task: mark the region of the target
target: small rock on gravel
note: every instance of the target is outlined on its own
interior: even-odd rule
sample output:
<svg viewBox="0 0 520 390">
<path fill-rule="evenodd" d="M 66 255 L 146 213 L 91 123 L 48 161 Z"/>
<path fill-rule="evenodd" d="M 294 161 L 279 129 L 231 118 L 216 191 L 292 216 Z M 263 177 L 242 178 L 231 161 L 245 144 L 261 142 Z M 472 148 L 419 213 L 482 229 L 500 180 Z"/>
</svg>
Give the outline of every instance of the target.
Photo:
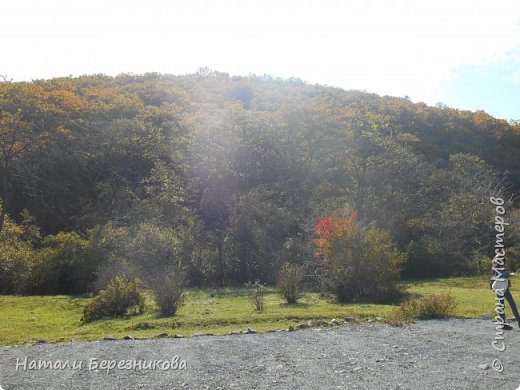
<svg viewBox="0 0 520 390">
<path fill-rule="evenodd" d="M 104 340 L 111 341 L 118 340 L 114 337 L 115 336 L 109 335 L 105 337 L 104 336 Z"/>
<path fill-rule="evenodd" d="M 478 367 L 483 370 L 485 370 L 489 369 L 489 364 L 485 363 L 484 364 L 480 364 Z"/>
</svg>

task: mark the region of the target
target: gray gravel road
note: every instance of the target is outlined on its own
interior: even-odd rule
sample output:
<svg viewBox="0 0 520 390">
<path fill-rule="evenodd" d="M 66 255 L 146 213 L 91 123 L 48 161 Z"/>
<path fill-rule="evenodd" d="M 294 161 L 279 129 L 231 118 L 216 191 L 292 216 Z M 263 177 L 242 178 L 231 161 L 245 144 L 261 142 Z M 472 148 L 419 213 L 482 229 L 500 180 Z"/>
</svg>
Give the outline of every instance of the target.
<svg viewBox="0 0 520 390">
<path fill-rule="evenodd" d="M 498 352 L 491 347 L 495 330 L 491 321 L 452 319 L 436 321 L 423 321 L 399 329 L 377 323 L 344 326 L 330 329 L 229 336 L 203 336 L 187 339 L 128 340 L 93 342 L 78 342 L 12 347 L 0 347 L 0 386 L 6 390 L 23 389 L 261 389 L 269 388 L 284 389 L 496 389 L 513 390 L 520 386 L 520 330 L 516 328 L 505 333 L 506 352 Z M 117 367 L 108 373 L 106 369 L 93 369 L 104 360 L 126 365 L 141 360 L 141 364 L 154 364 L 154 360 L 170 361 L 161 367 L 131 370 Z M 45 361 L 82 364 L 81 368 L 22 370 L 27 357 L 27 369 L 39 359 Z M 495 372 L 493 368 L 483 369 L 478 365 L 491 363 L 498 358 L 505 368 L 502 373 Z M 180 358 L 177 363 L 186 362 L 186 369 L 167 369 L 176 355 Z M 20 365 L 16 371 L 17 358 Z"/>
</svg>

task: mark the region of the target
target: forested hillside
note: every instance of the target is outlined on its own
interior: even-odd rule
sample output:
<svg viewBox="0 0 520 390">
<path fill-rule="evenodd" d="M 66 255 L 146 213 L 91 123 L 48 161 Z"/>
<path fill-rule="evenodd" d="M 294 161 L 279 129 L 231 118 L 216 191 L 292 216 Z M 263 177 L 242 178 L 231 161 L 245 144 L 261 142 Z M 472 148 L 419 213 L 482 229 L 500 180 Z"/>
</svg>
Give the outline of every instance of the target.
<svg viewBox="0 0 520 390">
<path fill-rule="evenodd" d="M 316 224 L 326 216 L 347 217 L 355 210 L 358 226 L 378 229 L 388 235 L 404 256 L 400 269 L 402 277 L 424 277 L 481 273 L 494 249 L 494 208 L 488 197 L 505 197 L 508 222 L 505 240 L 511 264 L 515 265 L 518 241 L 515 202 L 509 196 L 520 188 L 520 125 L 493 118 L 485 113 L 415 104 L 406 99 L 307 84 L 299 79 L 280 80 L 267 77 L 235 77 L 203 68 L 194 75 L 170 76 L 157 74 L 108 76 L 98 75 L 40 81 L 0 83 L 0 186 L 3 206 L 0 221 L 0 293 L 84 293 L 101 285 L 121 271 L 131 275 L 155 274 L 172 264 L 185 270 L 190 286 L 240 284 L 257 279 L 272 284 L 282 263 L 305 264 L 307 273 L 320 272 L 320 257 L 316 250 Z"/>
</svg>

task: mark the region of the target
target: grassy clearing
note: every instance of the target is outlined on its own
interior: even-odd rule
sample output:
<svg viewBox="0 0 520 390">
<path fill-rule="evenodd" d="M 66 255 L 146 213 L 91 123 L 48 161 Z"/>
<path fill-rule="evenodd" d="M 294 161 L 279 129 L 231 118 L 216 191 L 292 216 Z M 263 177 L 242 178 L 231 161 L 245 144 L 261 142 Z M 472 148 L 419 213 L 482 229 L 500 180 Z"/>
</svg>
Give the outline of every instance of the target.
<svg viewBox="0 0 520 390">
<path fill-rule="evenodd" d="M 161 318 L 150 296 L 147 297 L 147 308 L 142 315 L 119 319 L 97 321 L 84 325 L 80 323 L 84 305 L 88 302 L 88 298 L 61 296 L 32 296 L 28 297 L 16 296 L 0 296 L 0 345 L 13 345 L 39 340 L 45 340 L 49 342 L 79 340 L 97 340 L 109 335 L 120 337 L 127 335 L 135 337 L 152 337 L 161 333 L 191 335 L 198 332 L 221 334 L 234 330 L 244 330 L 249 327 L 261 332 L 285 328 L 309 320 L 340 318 L 354 314 L 361 319 L 378 316 L 387 317 L 394 306 L 370 304 L 354 304 L 342 305 L 320 298 L 318 294 L 309 294 L 296 305 L 286 305 L 273 288 L 268 289 L 265 302 L 265 310 L 262 314 L 254 311 L 244 289 L 225 288 L 223 289 L 205 289 L 189 291 L 186 302 L 174 317 Z M 492 314 L 494 307 L 494 295 L 488 288 L 488 277 L 466 277 L 431 280 L 405 284 L 410 295 L 418 297 L 434 293 L 450 293 L 458 300 L 454 316 L 475 318 L 484 313 Z M 514 279 L 512 291 L 514 297 L 520 298 Z"/>
<path fill-rule="evenodd" d="M 494 294 L 489 288 L 489 276 L 477 276 L 475 277 L 447 278 L 429 280 L 405 284 L 410 295 L 419 297 L 430 294 L 449 293 L 455 297 L 457 302 L 457 306 L 454 315 L 458 317 L 477 318 L 482 314 L 492 314 L 494 310 Z M 511 291 L 516 300 L 520 299 L 520 277 L 516 281 L 513 276 Z M 508 311 L 508 317 L 512 314 Z"/>
</svg>

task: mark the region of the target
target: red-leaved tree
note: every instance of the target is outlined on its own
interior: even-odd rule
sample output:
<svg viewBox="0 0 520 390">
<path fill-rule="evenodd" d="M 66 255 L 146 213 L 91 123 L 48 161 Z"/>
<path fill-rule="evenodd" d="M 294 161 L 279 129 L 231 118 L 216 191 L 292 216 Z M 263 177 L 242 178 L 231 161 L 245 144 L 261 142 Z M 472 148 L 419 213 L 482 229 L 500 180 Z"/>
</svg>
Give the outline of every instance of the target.
<svg viewBox="0 0 520 390">
<path fill-rule="evenodd" d="M 346 217 L 339 217 L 328 215 L 321 218 L 314 227 L 314 234 L 315 256 L 324 262 L 323 287 L 336 295 L 339 301 L 348 302 L 355 300 L 365 300 L 379 302 L 390 301 L 396 299 L 400 294 L 397 284 L 400 272 L 400 268 L 406 258 L 405 254 L 399 252 L 387 232 L 377 228 L 363 229 L 358 222 L 358 213 L 354 210 Z"/>
</svg>

